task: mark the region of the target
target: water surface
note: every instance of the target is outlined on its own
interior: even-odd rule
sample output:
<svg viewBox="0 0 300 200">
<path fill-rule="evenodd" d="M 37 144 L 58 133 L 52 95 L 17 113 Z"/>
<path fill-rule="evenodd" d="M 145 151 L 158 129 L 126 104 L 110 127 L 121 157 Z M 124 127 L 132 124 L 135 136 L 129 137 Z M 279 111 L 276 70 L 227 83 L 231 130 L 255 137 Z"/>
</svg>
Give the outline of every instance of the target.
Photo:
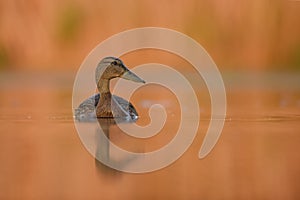
<svg viewBox="0 0 300 200">
<path fill-rule="evenodd" d="M 198 159 L 198 153 L 201 146 L 211 117 L 209 95 L 204 87 L 195 88 L 201 109 L 200 125 L 195 139 L 188 150 L 172 165 L 154 172 L 142 174 L 123 173 L 107 167 L 96 160 L 85 148 L 79 138 L 73 122 L 71 99 L 74 74 L 40 74 L 36 73 L 24 74 L 9 73 L 0 75 L 0 111 L 0 199 L 143 199 L 246 199 L 299 199 L 300 177 L 300 156 L 298 152 L 300 143 L 300 90 L 299 75 L 293 74 L 268 73 L 262 74 L 224 73 L 225 84 L 227 91 L 228 110 L 224 129 L 219 141 L 211 153 L 203 159 Z M 131 100 L 139 111 L 141 118 L 137 123 L 142 126 L 149 124 L 148 106 L 153 103 L 160 103 L 166 107 L 168 118 L 166 125 L 157 135 L 148 139 L 137 139 L 125 134 L 113 123 L 108 126 L 110 140 L 115 144 L 129 151 L 136 152 L 150 152 L 159 149 L 172 140 L 180 119 L 180 111 L 175 96 L 166 89 L 155 86 L 146 86 L 134 94 Z M 123 165 L 134 164 L 136 160 L 128 159 L 107 151 L 107 144 L 101 144 L 101 138 L 97 138 L 97 129 L 92 129 L 91 143 L 95 144 L 95 153 L 99 153 Z M 218 120 L 218 116 L 213 116 L 212 120 Z M 186 75 L 193 80 L 193 74 Z M 158 91 L 160 95 L 152 94 Z M 84 126 L 91 126 L 87 122 Z M 193 117 L 187 120 L 194 121 Z"/>
</svg>

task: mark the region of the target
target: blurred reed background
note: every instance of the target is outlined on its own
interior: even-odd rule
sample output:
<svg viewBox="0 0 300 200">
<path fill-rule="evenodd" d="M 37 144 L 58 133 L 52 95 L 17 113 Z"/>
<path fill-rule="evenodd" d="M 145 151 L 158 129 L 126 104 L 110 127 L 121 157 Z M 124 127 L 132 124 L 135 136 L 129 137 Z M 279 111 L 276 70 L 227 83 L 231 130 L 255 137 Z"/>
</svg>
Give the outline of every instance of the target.
<svg viewBox="0 0 300 200">
<path fill-rule="evenodd" d="M 177 199 L 300 199 L 300 156 L 299 152 L 300 104 L 300 0 L 121 0 L 99 1 L 85 0 L 0 0 L 0 199 Z M 79 138 L 73 122 L 72 90 L 76 72 L 84 59 L 94 47 L 107 38 L 122 31 L 145 26 L 156 26 L 177 30 L 195 39 L 206 49 L 218 66 L 224 79 L 227 94 L 227 111 L 226 122 L 220 139 L 214 149 L 207 158 L 198 161 L 198 153 L 209 125 L 211 113 L 210 106 L 210 96 L 199 74 L 185 73 L 185 77 L 191 82 L 198 98 L 201 114 L 201 121 L 196 138 L 191 146 L 180 159 L 166 168 L 152 173 L 138 174 L 121 173 L 104 166 L 88 153 Z M 181 118 L 176 99 L 169 90 L 150 84 L 135 92 L 130 101 L 135 105 L 141 115 L 142 125 L 148 123 L 148 105 L 157 103 L 165 106 L 169 114 L 167 128 L 154 137 L 138 143 L 124 134 L 114 124 L 110 129 L 111 138 L 124 146 L 140 151 L 159 149 L 174 137 L 171 130 L 177 128 Z M 139 64 L 154 62 L 166 64 L 183 71 L 191 67 L 186 61 L 169 53 L 149 49 L 125 54 L 124 62 L 131 68 Z M 95 144 L 101 144 L 96 129 L 91 129 L 95 135 Z"/>
<path fill-rule="evenodd" d="M 286 0 L 254 0 L 250 1 L 240 0 L 191 0 L 185 1 L 179 0 L 165 1 L 137 0 L 121 1 L 113 0 L 109 1 L 73 0 L 62 1 L 58 0 L 47 1 L 31 0 L 0 0 L 0 69 L 5 71 L 10 70 L 58 70 L 65 69 L 75 71 L 89 52 L 100 42 L 112 35 L 128 29 L 147 26 L 155 26 L 173 29 L 184 33 L 194 38 L 207 50 L 221 69 L 237 70 L 235 69 L 259 71 L 263 70 L 300 70 L 300 1 Z"/>
</svg>

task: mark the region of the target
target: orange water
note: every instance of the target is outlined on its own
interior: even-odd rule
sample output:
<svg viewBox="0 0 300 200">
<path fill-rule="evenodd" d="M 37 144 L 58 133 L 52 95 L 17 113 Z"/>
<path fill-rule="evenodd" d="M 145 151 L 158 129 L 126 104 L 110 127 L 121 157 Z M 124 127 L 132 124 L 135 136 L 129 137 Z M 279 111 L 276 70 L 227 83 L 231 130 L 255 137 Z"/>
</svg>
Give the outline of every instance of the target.
<svg viewBox="0 0 300 200">
<path fill-rule="evenodd" d="M 179 160 L 167 167 L 154 172 L 142 174 L 132 174 L 120 172 L 109 168 L 96 161 L 85 149 L 78 136 L 73 121 L 71 99 L 74 74 L 19 74 L 1 74 L 0 89 L 0 199 L 299 199 L 300 177 L 300 156 L 299 152 L 300 138 L 300 77 L 296 74 L 286 74 L 268 73 L 259 76 L 255 75 L 225 73 L 224 78 L 227 91 L 228 111 L 223 132 L 217 144 L 211 153 L 200 161 L 197 156 L 210 119 L 209 108 L 210 104 L 206 94 L 201 93 L 201 87 L 197 93 L 201 106 L 201 114 L 200 127 L 196 138 L 190 147 Z M 173 133 L 167 128 L 158 135 L 148 141 L 141 141 L 128 138 L 122 135 L 117 128 L 111 127 L 110 131 L 114 136 L 113 140 L 120 146 L 133 151 L 137 150 L 150 151 L 160 148 L 173 138 Z M 138 91 L 132 99 L 142 117 L 138 123 L 142 125 L 148 123 L 147 111 L 142 108 L 141 104 L 143 97 Z M 173 98 L 172 95 L 162 89 L 162 95 L 151 100 L 164 102 Z M 179 115 L 175 115 L 167 121 L 176 129 Z M 173 104 L 169 108 L 173 112 L 177 113 L 176 102 L 172 100 Z M 151 87 L 144 87 L 149 93 L 153 92 Z"/>
</svg>

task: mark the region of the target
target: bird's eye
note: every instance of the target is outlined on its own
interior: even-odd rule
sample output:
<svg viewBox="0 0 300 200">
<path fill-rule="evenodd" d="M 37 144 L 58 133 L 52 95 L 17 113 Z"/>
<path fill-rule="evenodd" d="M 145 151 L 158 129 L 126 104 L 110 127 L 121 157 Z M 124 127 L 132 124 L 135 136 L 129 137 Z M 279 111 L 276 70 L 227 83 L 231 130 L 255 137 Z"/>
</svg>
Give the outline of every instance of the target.
<svg viewBox="0 0 300 200">
<path fill-rule="evenodd" d="M 117 63 L 118 62 L 114 61 L 110 64 L 115 65 L 117 65 Z"/>
</svg>

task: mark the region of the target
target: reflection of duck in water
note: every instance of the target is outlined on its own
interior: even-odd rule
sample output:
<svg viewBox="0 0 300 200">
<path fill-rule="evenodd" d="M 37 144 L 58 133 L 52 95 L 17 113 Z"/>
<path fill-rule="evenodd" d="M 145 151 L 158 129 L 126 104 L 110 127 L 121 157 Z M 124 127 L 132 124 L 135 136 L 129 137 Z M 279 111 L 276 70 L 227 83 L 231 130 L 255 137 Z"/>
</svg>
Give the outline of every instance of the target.
<svg viewBox="0 0 300 200">
<path fill-rule="evenodd" d="M 120 130 L 116 131 L 112 131 L 111 127 L 112 128 L 117 126 L 116 124 L 121 122 L 119 120 L 116 121 L 114 118 L 98 118 L 97 120 L 100 127 L 96 127 L 95 138 L 96 145 L 95 152 L 95 163 L 97 171 L 101 176 L 105 175 L 106 176 L 108 175 L 110 178 L 115 175 L 122 175 L 118 170 L 126 169 L 132 162 L 136 160 L 137 157 L 135 155 L 131 155 L 125 154 L 116 147 L 110 137 L 115 138 L 120 134 L 125 134 Z M 134 121 L 126 120 L 121 120 L 122 123 L 129 123 Z"/>
<path fill-rule="evenodd" d="M 120 97 L 111 94 L 109 85 L 109 81 L 114 78 L 118 77 L 136 82 L 146 83 L 140 78 L 128 69 L 123 63 L 120 59 L 113 57 L 107 57 L 101 60 L 96 69 L 95 74 L 96 82 L 99 93 L 94 95 L 83 101 L 75 111 L 75 115 L 77 119 L 81 119 L 93 115 L 93 113 L 96 113 L 97 118 L 111 118 L 115 117 L 136 119 L 138 118 L 138 114 L 134 107 L 131 103 Z"/>
</svg>

